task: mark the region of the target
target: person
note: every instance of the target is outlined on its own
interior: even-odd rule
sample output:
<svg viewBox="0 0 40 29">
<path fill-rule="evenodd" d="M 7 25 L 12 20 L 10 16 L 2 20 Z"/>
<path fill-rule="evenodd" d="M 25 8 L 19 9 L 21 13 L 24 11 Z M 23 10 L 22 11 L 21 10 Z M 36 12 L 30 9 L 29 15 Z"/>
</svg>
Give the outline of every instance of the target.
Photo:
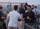
<svg viewBox="0 0 40 29">
<path fill-rule="evenodd" d="M 26 6 L 28 6 L 28 3 L 25 3 L 24 7 L 25 7 L 25 10 L 27 10 L 27 7 Z"/>
<path fill-rule="evenodd" d="M 20 9 L 19 7 L 19 12 L 20 14 L 24 14 L 25 12 L 25 10 L 23 5 L 22 3 Z"/>
<path fill-rule="evenodd" d="M 3 12 L 2 11 L 2 7 L 0 7 L 0 29 L 6 29 L 6 25 L 4 21 L 5 20 L 5 16 Z"/>
<path fill-rule="evenodd" d="M 18 6 L 16 5 L 14 5 L 14 10 L 10 12 L 7 16 L 7 20 L 8 19 L 7 21 L 8 29 L 17 29 L 18 27 L 17 28 L 18 24 L 18 19 L 21 19 L 21 15 L 20 15 L 18 11 L 17 13 Z M 10 21 L 8 21 L 8 20 L 9 20 Z"/>
<path fill-rule="evenodd" d="M 32 25 L 33 25 L 33 24 L 35 20 L 35 16 L 33 11 L 32 10 L 30 5 L 28 5 L 27 8 L 28 12 L 23 15 L 23 18 L 25 18 L 25 24 L 26 24 L 24 29 L 27 29 L 27 25 L 26 27 L 27 24 Z"/>
<path fill-rule="evenodd" d="M 37 14 L 37 10 L 38 12 L 37 7 L 37 6 L 32 5 L 31 7 L 33 12 L 35 13 L 36 16 Z"/>
</svg>

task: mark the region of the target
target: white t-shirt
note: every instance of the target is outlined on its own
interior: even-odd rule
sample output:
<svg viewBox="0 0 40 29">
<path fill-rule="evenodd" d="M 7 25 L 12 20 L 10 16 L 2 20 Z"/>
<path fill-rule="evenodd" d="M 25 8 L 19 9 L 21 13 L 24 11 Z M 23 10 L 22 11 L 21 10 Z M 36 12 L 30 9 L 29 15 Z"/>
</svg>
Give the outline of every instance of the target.
<svg viewBox="0 0 40 29">
<path fill-rule="evenodd" d="M 12 11 L 8 14 L 9 17 L 10 15 L 9 20 L 8 26 L 13 27 L 17 27 L 18 19 L 22 17 L 21 16 L 17 11 L 14 10 Z"/>
</svg>

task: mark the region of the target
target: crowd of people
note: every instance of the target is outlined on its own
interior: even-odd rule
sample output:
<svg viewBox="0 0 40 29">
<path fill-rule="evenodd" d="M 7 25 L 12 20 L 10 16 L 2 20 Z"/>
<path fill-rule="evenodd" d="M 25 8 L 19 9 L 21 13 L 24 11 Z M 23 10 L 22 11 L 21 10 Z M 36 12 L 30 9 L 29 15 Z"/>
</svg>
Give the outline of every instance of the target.
<svg viewBox="0 0 40 29">
<path fill-rule="evenodd" d="M 36 22 L 36 17 L 37 19 L 36 12 L 33 12 L 36 10 L 33 10 L 37 8 L 37 6 L 27 4 L 26 2 L 25 5 L 21 4 L 20 8 L 19 6 L 19 11 L 18 9 L 18 5 L 14 5 L 14 9 L 8 13 L 7 14 L 3 14 L 2 9 L 2 7 L 0 7 L 0 29 L 27 29 L 27 24 L 31 26 L 35 24 Z M 33 27 L 29 28 L 32 29 L 32 28 Z"/>
</svg>

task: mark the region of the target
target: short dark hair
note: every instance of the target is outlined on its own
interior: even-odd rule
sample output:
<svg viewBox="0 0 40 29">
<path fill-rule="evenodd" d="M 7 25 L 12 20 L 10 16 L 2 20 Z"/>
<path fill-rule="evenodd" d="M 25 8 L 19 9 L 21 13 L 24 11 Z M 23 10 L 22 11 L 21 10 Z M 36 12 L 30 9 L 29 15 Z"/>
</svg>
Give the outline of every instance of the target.
<svg viewBox="0 0 40 29">
<path fill-rule="evenodd" d="M 28 3 L 25 3 L 25 5 L 28 5 Z"/>
<path fill-rule="evenodd" d="M 17 10 L 18 9 L 18 5 L 14 5 L 14 10 Z"/>
</svg>

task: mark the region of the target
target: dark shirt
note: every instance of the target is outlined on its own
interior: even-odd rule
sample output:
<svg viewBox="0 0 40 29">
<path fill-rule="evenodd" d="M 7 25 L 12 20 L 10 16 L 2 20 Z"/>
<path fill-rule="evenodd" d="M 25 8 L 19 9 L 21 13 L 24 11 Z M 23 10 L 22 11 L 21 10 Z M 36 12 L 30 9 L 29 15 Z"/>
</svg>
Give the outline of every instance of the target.
<svg viewBox="0 0 40 29">
<path fill-rule="evenodd" d="M 26 11 L 22 8 L 19 8 L 19 12 L 20 14 L 24 14 L 25 12 Z"/>
<path fill-rule="evenodd" d="M 2 11 L 0 11 L 0 16 L 3 16 L 4 15 Z"/>
<path fill-rule="evenodd" d="M 35 20 L 35 15 L 34 15 L 34 12 L 31 11 L 30 13 L 29 12 L 26 13 L 23 16 L 25 18 L 25 23 L 34 23 Z M 31 18 L 29 19 L 27 17 Z M 32 19 L 30 20 L 30 19 Z"/>
</svg>

